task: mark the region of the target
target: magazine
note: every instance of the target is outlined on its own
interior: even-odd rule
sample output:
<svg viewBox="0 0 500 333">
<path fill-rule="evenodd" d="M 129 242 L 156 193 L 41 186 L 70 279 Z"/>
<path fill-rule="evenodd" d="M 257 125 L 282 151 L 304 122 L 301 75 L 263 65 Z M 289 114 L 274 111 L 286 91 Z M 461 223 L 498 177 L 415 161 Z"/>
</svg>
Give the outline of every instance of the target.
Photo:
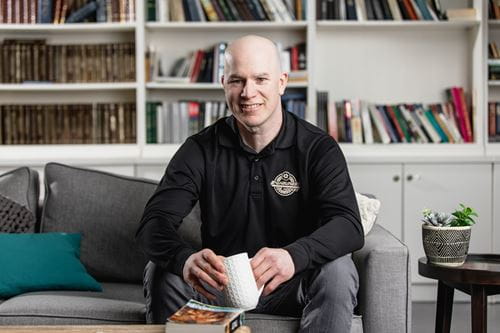
<svg viewBox="0 0 500 333">
<path fill-rule="evenodd" d="M 194 333 L 198 332 L 209 333 L 230 333 L 236 331 L 242 324 L 244 310 L 236 308 L 214 306 L 202 303 L 194 300 L 191 300 L 166 320 L 166 333 Z"/>
</svg>

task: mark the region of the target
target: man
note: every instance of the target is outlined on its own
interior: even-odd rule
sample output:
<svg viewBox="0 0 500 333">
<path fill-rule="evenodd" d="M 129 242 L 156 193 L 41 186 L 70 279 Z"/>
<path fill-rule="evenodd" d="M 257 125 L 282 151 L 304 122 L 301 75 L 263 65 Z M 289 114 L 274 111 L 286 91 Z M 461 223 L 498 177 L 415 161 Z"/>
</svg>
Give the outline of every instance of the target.
<svg viewBox="0 0 500 333">
<path fill-rule="evenodd" d="M 154 322 L 161 323 L 191 298 L 214 304 L 222 304 L 221 292 L 228 281 L 224 271 L 223 257 L 247 251 L 258 287 L 265 286 L 255 312 L 299 316 L 302 332 L 349 332 L 358 288 L 357 273 L 349 254 L 363 246 L 364 240 L 357 204 L 344 158 L 336 142 L 324 132 L 282 109 L 280 96 L 285 92 L 288 74 L 281 72 L 278 48 L 269 39 L 256 36 L 245 36 L 233 42 L 226 51 L 223 83 L 227 104 L 233 114 L 186 140 L 171 161 L 159 186 L 147 205 L 136 239 L 151 261 L 156 264 L 156 270 L 146 270 L 145 281 L 148 312 Z M 176 229 L 198 200 L 201 208 L 203 249 L 197 252 L 180 239 Z"/>
</svg>

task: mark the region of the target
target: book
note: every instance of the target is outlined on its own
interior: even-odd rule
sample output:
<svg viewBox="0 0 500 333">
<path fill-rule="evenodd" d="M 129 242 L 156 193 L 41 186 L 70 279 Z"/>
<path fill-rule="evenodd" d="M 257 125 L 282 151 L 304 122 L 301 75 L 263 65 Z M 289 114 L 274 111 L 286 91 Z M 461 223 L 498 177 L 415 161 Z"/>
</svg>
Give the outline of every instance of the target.
<svg viewBox="0 0 500 333">
<path fill-rule="evenodd" d="M 384 125 L 384 121 L 376 106 L 375 105 L 371 105 L 367 108 L 369 108 L 370 114 L 371 116 L 376 129 L 382 143 L 387 144 L 391 143 L 391 139 Z"/>
<path fill-rule="evenodd" d="M 190 301 L 166 320 L 165 331 L 169 333 L 182 333 L 186 332 L 194 333 L 198 332 L 209 333 L 228 333 L 235 332 L 237 328 L 242 325 L 243 315 L 244 311 L 242 309 L 214 306 L 195 301 L 196 300 L 188 300 Z"/>
<path fill-rule="evenodd" d="M 448 18 L 448 20 L 472 20 L 476 19 L 477 16 L 477 12 L 475 8 L 457 8 L 455 9 L 448 9 L 446 10 L 446 14 Z"/>
<path fill-rule="evenodd" d="M 364 142 L 368 144 L 372 144 L 374 141 L 373 131 L 372 124 L 370 117 L 370 115 L 367 102 L 361 101 L 361 115 L 363 132 Z"/>
</svg>

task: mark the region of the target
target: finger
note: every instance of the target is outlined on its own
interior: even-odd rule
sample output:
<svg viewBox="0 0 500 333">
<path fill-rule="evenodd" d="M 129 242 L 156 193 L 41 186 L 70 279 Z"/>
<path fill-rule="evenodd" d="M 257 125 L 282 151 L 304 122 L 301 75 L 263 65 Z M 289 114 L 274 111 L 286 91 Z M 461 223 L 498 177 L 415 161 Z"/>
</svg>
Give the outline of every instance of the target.
<svg viewBox="0 0 500 333">
<path fill-rule="evenodd" d="M 253 271 L 255 279 L 256 280 L 257 280 L 261 279 L 263 275 L 271 269 L 273 268 L 273 266 L 265 263 L 262 263 L 262 264 L 255 268 Z"/>
<path fill-rule="evenodd" d="M 276 276 L 277 272 L 277 270 L 273 267 L 271 267 L 266 271 L 258 278 L 256 280 L 257 285 L 258 289 L 264 285 L 265 285 Z"/>
<path fill-rule="evenodd" d="M 227 278 L 225 274 L 219 272 L 208 262 L 201 259 L 195 261 L 195 264 L 202 270 L 206 273 L 214 280 L 219 284 L 220 288 L 216 288 L 218 289 L 222 288 L 222 286 L 227 284 Z"/>
<path fill-rule="evenodd" d="M 225 273 L 225 268 L 223 262 L 223 257 L 221 256 L 217 256 L 213 251 L 209 250 L 202 252 L 202 256 L 205 261 L 206 261 L 219 272 L 221 273 Z"/>
<path fill-rule="evenodd" d="M 260 249 L 256 254 L 251 260 L 251 265 L 252 269 L 254 269 L 260 265 L 264 260 L 266 257 L 264 249 Z"/>
<path fill-rule="evenodd" d="M 263 296 L 266 296 L 270 294 L 283 283 L 284 280 L 278 275 L 275 275 L 275 276 L 266 286 L 263 291 Z"/>
<path fill-rule="evenodd" d="M 199 283 L 195 283 L 194 285 L 193 283 L 193 288 L 199 293 L 206 297 L 207 299 L 212 300 L 216 300 L 216 296 L 212 294 L 207 290 Z"/>
<path fill-rule="evenodd" d="M 216 289 L 221 290 L 222 290 L 223 286 L 218 283 L 211 277 L 202 269 L 199 267 L 195 267 L 193 270 L 193 274 L 200 280 L 205 282 L 209 285 Z"/>
</svg>

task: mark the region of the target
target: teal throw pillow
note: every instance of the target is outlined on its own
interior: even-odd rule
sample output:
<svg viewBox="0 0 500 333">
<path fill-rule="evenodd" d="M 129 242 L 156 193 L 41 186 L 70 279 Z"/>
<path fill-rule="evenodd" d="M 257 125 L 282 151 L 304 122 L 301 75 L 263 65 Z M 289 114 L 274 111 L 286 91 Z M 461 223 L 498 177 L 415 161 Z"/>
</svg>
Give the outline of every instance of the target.
<svg viewBox="0 0 500 333">
<path fill-rule="evenodd" d="M 81 234 L 55 233 L 25 234 L 16 234 L 0 233 L 0 298 L 7 298 L 30 291 L 53 290 L 69 290 L 102 291 L 100 284 L 86 272 L 85 268 L 79 259 Z"/>
</svg>

